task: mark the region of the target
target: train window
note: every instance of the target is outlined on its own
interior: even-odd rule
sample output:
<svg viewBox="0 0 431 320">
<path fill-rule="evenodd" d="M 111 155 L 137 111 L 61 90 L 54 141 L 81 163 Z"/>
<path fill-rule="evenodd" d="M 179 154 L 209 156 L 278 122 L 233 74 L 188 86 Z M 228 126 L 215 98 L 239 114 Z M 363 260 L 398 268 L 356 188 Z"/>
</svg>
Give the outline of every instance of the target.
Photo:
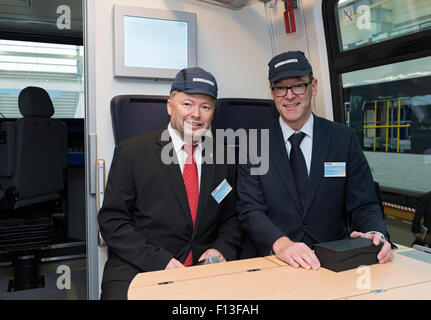
<svg viewBox="0 0 431 320">
<path fill-rule="evenodd" d="M 370 166 L 374 180 L 378 182 L 385 215 L 391 218 L 386 220 L 393 241 L 400 244 L 410 246 L 413 240 L 410 223 L 413 219 L 418 197 L 422 194 L 431 190 L 431 102 L 431 2 L 427 0 L 327 0 L 322 2 L 322 8 L 330 74 L 334 121 L 344 123 L 355 131 Z"/>
<path fill-rule="evenodd" d="M 431 172 L 431 57 L 421 58 L 342 74 L 343 92 L 346 124 L 355 130 L 360 141 L 373 172 L 374 179 L 384 187 L 399 190 L 405 190 L 419 192 L 426 192 L 430 190 Z"/>
<path fill-rule="evenodd" d="M 84 118 L 84 93 L 83 70 L 83 46 L 8 40 L 0 40 L 0 117 L 11 118 L 21 118 L 18 106 L 18 96 L 20 91 L 27 86 L 41 86 L 48 92 L 53 102 L 55 111 L 54 118 Z"/>
<path fill-rule="evenodd" d="M 339 0 L 336 9 L 336 15 L 338 23 L 337 27 L 340 38 L 340 50 L 345 51 L 414 33 L 431 28 L 431 2 L 428 0 L 385 0 L 381 1 L 347 0 Z"/>
</svg>

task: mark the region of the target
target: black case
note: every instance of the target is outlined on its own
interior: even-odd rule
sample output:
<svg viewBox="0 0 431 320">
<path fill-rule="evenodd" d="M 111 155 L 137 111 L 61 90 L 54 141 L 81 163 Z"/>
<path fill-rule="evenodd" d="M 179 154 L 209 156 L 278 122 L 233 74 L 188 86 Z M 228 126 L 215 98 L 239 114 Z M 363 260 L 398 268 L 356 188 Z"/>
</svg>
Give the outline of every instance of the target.
<svg viewBox="0 0 431 320">
<path fill-rule="evenodd" d="M 383 241 L 376 247 L 372 242 L 372 240 L 364 238 L 356 238 L 354 239 L 346 239 L 316 244 L 314 247 L 316 255 L 320 262 L 322 267 L 338 272 L 356 268 L 362 265 L 370 265 L 378 263 L 377 255 L 383 245 Z"/>
</svg>

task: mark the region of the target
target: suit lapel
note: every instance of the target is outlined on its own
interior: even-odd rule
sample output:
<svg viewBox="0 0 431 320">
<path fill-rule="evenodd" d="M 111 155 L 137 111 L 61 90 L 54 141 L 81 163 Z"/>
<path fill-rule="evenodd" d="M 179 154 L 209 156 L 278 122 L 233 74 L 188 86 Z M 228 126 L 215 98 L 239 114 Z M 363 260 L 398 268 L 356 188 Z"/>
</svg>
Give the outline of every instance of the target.
<svg viewBox="0 0 431 320">
<path fill-rule="evenodd" d="M 161 166 L 165 172 L 166 178 L 169 183 L 178 202 L 181 208 L 188 225 L 192 228 L 193 223 L 192 221 L 187 195 L 177 157 L 171 139 L 168 141 L 162 141 L 161 139 L 156 142 L 154 150 L 156 156 L 160 161 Z M 174 163 L 168 164 L 163 163 L 161 155 L 163 148 L 168 148 L 171 157 L 176 160 Z"/>
<path fill-rule="evenodd" d="M 288 157 L 286 148 L 281 128 L 278 119 L 270 126 L 270 143 L 269 150 L 270 156 L 273 160 L 279 173 L 279 174 L 288 190 L 299 212 L 301 212 L 301 208 L 300 201 L 296 187 L 295 182 L 290 164 Z"/>
<path fill-rule="evenodd" d="M 313 138 L 312 155 L 310 172 L 309 181 L 307 188 L 306 196 L 304 206 L 304 216 L 306 215 L 316 194 L 319 185 L 322 177 L 323 177 L 324 163 L 327 158 L 328 152 L 329 152 L 330 140 L 326 133 L 328 127 L 326 123 L 320 118 L 314 115 Z"/>
</svg>

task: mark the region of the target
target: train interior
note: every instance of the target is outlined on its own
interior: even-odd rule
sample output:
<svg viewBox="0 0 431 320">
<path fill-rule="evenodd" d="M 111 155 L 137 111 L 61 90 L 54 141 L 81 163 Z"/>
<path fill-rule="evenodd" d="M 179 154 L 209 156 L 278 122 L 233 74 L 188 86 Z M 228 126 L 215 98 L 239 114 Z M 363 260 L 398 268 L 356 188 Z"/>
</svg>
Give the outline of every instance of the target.
<svg viewBox="0 0 431 320">
<path fill-rule="evenodd" d="M 0 6 L 1 51 L 3 56 L 0 79 L 0 112 L 1 140 L 0 215 L 0 300 L 31 299 L 86 299 L 86 251 L 84 131 L 84 104 L 82 22 L 81 13 L 73 21 L 73 28 L 59 35 L 54 12 L 46 12 L 41 3 L 26 1 L 1 1 Z M 33 115 L 24 110 L 39 102 L 46 110 L 53 107 L 53 115 L 43 114 Z M 70 290 L 59 290 L 57 284 L 58 277 L 66 271 L 71 274 Z M 41 127 L 58 125 L 60 130 L 43 131 L 25 128 L 25 122 Z M 49 97 L 36 90 L 30 94 L 25 102 L 23 89 L 27 87 L 43 88 Z M 76 14 L 82 12 L 82 5 L 79 0 L 67 3 Z M 43 3 L 56 9 L 61 3 Z M 65 271 L 61 267 L 66 263 L 69 268 Z M 28 170 L 36 174 L 28 174 Z"/>
<path fill-rule="evenodd" d="M 321 85 L 321 92 L 314 102 L 314 113 L 354 128 L 379 190 L 388 231 L 394 243 L 410 247 L 415 239 L 411 229 L 417 198 L 431 188 L 431 3 L 427 0 L 183 0 L 179 1 L 161 0 L 142 1 L 132 0 L 1 0 L 0 5 L 0 300 L 36 299 L 41 300 L 75 300 L 98 299 L 100 279 L 107 253 L 100 241 L 95 221 L 97 202 L 94 160 L 101 158 L 107 160 L 103 177 L 107 177 L 115 146 L 110 107 L 111 99 L 121 94 L 134 95 L 166 96 L 171 82 L 155 79 L 120 79 L 113 76 L 112 27 L 113 5 L 121 5 L 193 12 L 197 14 L 198 64 L 219 71 L 221 98 L 250 99 L 258 102 L 270 100 L 266 82 L 266 63 L 273 54 L 286 50 L 303 50 L 317 66 L 316 73 Z M 43 104 L 46 109 L 36 114 L 32 110 L 36 104 Z M 217 56 L 221 47 L 229 53 L 221 57 Z M 232 128 L 235 122 L 227 121 Z"/>
</svg>

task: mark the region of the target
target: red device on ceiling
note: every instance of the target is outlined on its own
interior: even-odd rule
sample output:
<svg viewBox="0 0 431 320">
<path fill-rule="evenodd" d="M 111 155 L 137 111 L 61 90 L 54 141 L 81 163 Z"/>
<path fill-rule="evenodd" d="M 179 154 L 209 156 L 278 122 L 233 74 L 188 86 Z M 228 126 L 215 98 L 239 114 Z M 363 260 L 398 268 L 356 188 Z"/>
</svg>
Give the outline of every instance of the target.
<svg viewBox="0 0 431 320">
<path fill-rule="evenodd" d="M 287 34 L 291 33 L 296 32 L 296 27 L 294 14 L 294 10 L 292 4 L 292 0 L 284 0 L 285 8 L 284 15 L 285 25 L 285 29 Z"/>
</svg>

